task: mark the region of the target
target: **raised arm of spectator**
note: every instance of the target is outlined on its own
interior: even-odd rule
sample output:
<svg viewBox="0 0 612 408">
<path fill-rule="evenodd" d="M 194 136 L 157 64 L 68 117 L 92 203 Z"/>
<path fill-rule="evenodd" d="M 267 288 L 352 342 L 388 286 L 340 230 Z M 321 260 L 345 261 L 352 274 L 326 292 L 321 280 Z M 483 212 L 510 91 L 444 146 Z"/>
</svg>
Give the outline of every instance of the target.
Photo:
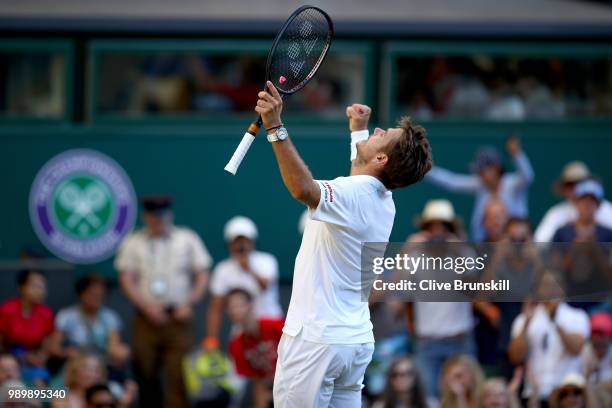
<svg viewBox="0 0 612 408">
<path fill-rule="evenodd" d="M 476 175 L 464 174 L 457 173 L 435 166 L 425 175 L 425 179 L 442 188 L 452 192 L 471 193 L 476 193 L 481 186 L 480 178 Z"/>
<path fill-rule="evenodd" d="M 513 159 L 516 168 L 515 189 L 524 189 L 528 187 L 528 185 L 532 183 L 534 178 L 534 172 L 530 161 L 527 156 L 521 148 L 520 141 L 517 136 L 510 136 L 506 143 L 506 149 Z"/>
<path fill-rule="evenodd" d="M 217 349 L 219 346 L 219 335 L 223 303 L 223 296 L 213 295 L 209 302 L 207 315 L 206 328 L 206 336 L 202 344 L 203 348 L 208 349 Z"/>
<path fill-rule="evenodd" d="M 528 339 L 527 337 L 529 325 L 530 324 L 534 309 L 533 302 L 530 300 L 526 300 L 523 305 L 523 311 L 515 320 L 512 325 L 511 334 L 512 332 L 512 337 L 508 347 L 508 355 L 511 362 L 515 365 L 522 364 L 527 356 L 529 349 Z"/>
</svg>

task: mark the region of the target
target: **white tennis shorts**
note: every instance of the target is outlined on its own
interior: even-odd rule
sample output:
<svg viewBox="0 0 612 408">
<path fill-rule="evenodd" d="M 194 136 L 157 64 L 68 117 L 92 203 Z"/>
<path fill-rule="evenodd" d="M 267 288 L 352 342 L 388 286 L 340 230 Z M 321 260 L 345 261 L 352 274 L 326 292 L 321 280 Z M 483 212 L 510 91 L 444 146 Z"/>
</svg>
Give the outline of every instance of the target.
<svg viewBox="0 0 612 408">
<path fill-rule="evenodd" d="M 274 381 L 273 395 L 275 408 L 320 408 L 324 407 L 339 408 L 361 408 L 361 393 L 365 371 L 372 357 L 374 349 L 374 343 L 355 344 L 321 344 L 302 340 L 301 333 L 295 337 L 283 334 L 278 347 L 278 357 Z"/>
</svg>

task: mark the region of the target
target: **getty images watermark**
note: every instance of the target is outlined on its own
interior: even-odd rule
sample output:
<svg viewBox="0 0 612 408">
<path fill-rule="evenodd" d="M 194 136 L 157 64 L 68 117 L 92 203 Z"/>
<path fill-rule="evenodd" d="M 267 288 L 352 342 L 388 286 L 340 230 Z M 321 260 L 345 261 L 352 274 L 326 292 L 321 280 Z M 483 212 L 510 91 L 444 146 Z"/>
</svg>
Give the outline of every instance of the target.
<svg viewBox="0 0 612 408">
<path fill-rule="evenodd" d="M 381 275 L 388 270 L 415 275 L 418 271 L 430 273 L 440 271 L 462 275 L 467 272 L 484 272 L 488 253 L 481 256 L 428 256 L 423 253 L 415 256 L 404 253 L 389 257 L 381 256 L 372 259 L 372 273 L 382 277 L 373 281 L 373 289 L 380 291 L 384 290 L 415 291 L 419 290 L 424 291 L 464 291 L 468 290 L 477 291 L 510 291 L 510 279 L 490 280 L 486 282 L 453 279 L 452 282 L 433 279 L 422 279 L 416 280 L 402 279 L 386 282 Z"/>
<path fill-rule="evenodd" d="M 478 300 L 500 302 L 522 302 L 528 298 L 536 301 L 554 298 L 585 301 L 597 301 L 608 300 L 612 295 L 611 244 L 591 242 L 564 244 L 538 244 L 531 242 L 473 243 L 432 241 L 415 243 L 366 243 L 362 245 L 361 284 L 361 301 L 384 301 L 389 299 L 408 301 L 434 301 L 445 302 Z"/>
</svg>

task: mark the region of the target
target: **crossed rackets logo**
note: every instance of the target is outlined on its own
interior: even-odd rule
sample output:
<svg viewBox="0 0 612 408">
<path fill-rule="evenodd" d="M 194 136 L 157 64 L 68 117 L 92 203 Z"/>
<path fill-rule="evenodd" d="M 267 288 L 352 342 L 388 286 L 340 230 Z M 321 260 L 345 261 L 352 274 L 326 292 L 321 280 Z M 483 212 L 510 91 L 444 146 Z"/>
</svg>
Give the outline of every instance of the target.
<svg viewBox="0 0 612 408">
<path fill-rule="evenodd" d="M 313 30 L 313 24 L 307 20 L 301 23 L 298 30 L 297 30 L 300 36 L 300 42 L 292 42 L 288 47 L 287 52 L 290 59 L 289 63 L 293 76 L 297 78 L 301 72 L 306 62 L 304 59 L 298 59 L 301 55 L 303 50 L 307 58 L 311 54 L 316 44 L 316 38 L 312 38 Z"/>
<path fill-rule="evenodd" d="M 104 210 L 109 206 L 110 200 L 110 194 L 107 188 L 96 179 L 79 177 L 78 179 L 69 180 L 63 183 L 58 187 L 55 200 L 56 208 L 55 214 L 60 224 L 69 232 L 78 236 L 84 237 L 96 234 L 109 220 L 109 212 Z"/>
</svg>

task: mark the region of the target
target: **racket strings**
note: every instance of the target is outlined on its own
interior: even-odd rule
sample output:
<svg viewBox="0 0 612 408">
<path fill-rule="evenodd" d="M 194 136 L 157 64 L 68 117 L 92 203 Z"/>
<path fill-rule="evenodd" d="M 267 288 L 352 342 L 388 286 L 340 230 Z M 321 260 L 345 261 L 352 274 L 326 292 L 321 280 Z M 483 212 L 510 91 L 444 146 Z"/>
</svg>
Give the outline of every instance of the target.
<svg viewBox="0 0 612 408">
<path fill-rule="evenodd" d="M 269 78 L 279 90 L 285 93 L 292 93 L 300 89 L 315 73 L 323 59 L 331 41 L 331 27 L 328 19 L 320 10 L 313 8 L 308 8 L 299 13 L 289 24 L 281 35 L 271 58 L 269 68 Z"/>
</svg>

